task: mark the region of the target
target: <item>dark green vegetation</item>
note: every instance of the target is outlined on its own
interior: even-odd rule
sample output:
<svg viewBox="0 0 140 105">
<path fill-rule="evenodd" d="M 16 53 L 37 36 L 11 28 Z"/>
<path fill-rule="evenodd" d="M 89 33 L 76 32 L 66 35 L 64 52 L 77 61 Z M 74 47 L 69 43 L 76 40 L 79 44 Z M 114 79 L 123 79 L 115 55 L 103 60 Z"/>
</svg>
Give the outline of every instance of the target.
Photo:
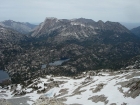
<svg viewBox="0 0 140 105">
<path fill-rule="evenodd" d="M 61 36 L 64 26 L 59 29 L 56 28 L 55 30 L 46 32 L 41 35 L 38 34 L 47 30 L 47 26 L 43 27 L 41 32 L 38 32 L 37 37 L 25 37 L 15 43 L 16 42 L 9 43 L 1 40 L 1 50 L 0 69 L 7 70 L 10 75 L 13 83 L 20 83 L 25 84 L 30 83 L 30 80 L 34 78 L 48 74 L 59 75 L 72 76 L 77 75 L 81 72 L 91 70 L 106 69 L 117 70 L 123 68 L 125 68 L 130 65 L 135 65 L 137 61 L 137 66 L 134 66 L 134 68 L 140 68 L 139 63 L 140 63 L 139 59 L 140 53 L 140 38 L 134 35 L 119 24 L 117 23 L 106 22 L 106 23 L 100 22 L 96 23 L 99 28 L 93 30 L 93 28 L 80 26 L 80 25 L 75 26 L 76 29 L 69 25 L 65 23 L 68 29 L 68 33 L 65 29 L 65 34 L 69 33 L 69 31 L 76 32 L 79 38 L 79 39 L 75 37 L 71 36 L 65 37 Z M 49 63 L 64 58 L 70 58 L 70 60 L 66 62 L 59 66 L 49 66 Z M 47 64 L 47 68 L 41 69 L 42 64 Z M 88 37 L 82 36 L 84 31 Z M 100 29 L 100 24 L 104 25 L 104 27 Z M 94 30 L 97 34 L 92 34 Z M 60 23 L 57 22 L 56 24 L 60 25 Z M 48 24 L 49 19 L 46 23 Z M 107 29 L 105 29 L 106 25 Z M 54 27 L 56 26 L 51 26 Z"/>
</svg>

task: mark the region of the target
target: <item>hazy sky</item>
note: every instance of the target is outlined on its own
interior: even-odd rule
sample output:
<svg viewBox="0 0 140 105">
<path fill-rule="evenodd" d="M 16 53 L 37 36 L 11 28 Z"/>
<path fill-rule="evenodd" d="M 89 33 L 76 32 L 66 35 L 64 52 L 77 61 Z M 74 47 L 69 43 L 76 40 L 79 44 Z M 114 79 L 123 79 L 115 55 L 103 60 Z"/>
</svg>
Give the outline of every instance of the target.
<svg viewBox="0 0 140 105">
<path fill-rule="evenodd" d="M 48 17 L 55 17 L 61 19 L 65 19 L 80 18 L 80 17 L 92 19 L 96 21 L 100 20 L 107 21 L 107 20 L 112 21 L 124 22 L 135 23 L 140 23 L 140 0 L 0 0 L 0 21 L 3 21 L 9 19 L 17 21 L 25 22 L 38 23 L 44 21 L 45 18 Z"/>
</svg>

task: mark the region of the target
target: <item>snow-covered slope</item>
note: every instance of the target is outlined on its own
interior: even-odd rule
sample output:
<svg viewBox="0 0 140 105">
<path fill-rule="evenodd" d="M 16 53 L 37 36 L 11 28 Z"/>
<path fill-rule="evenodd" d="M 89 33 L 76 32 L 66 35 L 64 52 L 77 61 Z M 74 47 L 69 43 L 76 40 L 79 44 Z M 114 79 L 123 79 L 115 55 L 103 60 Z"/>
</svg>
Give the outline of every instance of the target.
<svg viewBox="0 0 140 105">
<path fill-rule="evenodd" d="M 72 77 L 74 78 L 68 77 L 59 77 L 47 76 L 43 78 L 40 77 L 32 81 L 33 83 L 30 84 L 26 87 L 23 86 L 19 84 L 17 86 L 13 85 L 6 89 L 1 88 L 0 91 L 0 98 L 4 98 L 8 100 L 7 101 L 13 105 L 21 105 L 19 104 L 26 105 L 77 105 L 139 105 L 140 101 L 140 70 L 131 70 L 127 71 L 123 70 L 114 72 L 111 72 L 107 70 L 101 70 L 100 72 L 96 71 L 96 72 L 91 71 L 80 75 L 77 77 Z"/>
</svg>

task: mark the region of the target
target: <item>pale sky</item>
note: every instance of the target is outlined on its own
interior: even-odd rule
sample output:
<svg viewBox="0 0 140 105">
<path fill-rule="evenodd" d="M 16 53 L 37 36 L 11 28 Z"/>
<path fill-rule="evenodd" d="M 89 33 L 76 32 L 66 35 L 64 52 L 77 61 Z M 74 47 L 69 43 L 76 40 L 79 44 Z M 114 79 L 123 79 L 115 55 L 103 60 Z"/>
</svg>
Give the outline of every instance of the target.
<svg viewBox="0 0 140 105">
<path fill-rule="evenodd" d="M 106 21 L 124 22 L 133 23 L 140 23 L 140 0 L 0 0 L 0 21 L 8 20 L 10 19 L 11 20 L 23 22 L 27 22 L 36 23 L 43 22 L 46 17 L 55 17 L 59 19 L 65 19 L 82 18 L 80 17 L 91 19 L 95 21 L 102 20 L 105 22 Z"/>
</svg>

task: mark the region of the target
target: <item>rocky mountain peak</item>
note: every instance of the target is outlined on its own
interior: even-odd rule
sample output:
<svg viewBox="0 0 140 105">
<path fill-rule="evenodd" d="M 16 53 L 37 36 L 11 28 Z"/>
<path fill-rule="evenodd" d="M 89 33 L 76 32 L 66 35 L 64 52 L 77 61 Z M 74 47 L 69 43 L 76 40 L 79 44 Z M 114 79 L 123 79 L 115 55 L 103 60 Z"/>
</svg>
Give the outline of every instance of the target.
<svg viewBox="0 0 140 105">
<path fill-rule="evenodd" d="M 97 22 L 98 26 L 96 26 L 100 29 L 104 29 L 105 25 L 105 23 L 101 20 L 100 20 Z"/>
<path fill-rule="evenodd" d="M 53 17 L 48 17 L 50 18 L 47 17 L 43 23 L 43 25 L 46 25 L 50 27 L 53 26 L 57 21 L 58 23 L 58 19 Z"/>
<path fill-rule="evenodd" d="M 98 22 L 99 24 L 103 24 L 105 23 L 101 20 L 99 20 Z"/>
<path fill-rule="evenodd" d="M 48 31 L 52 29 L 56 23 L 57 21 L 58 23 L 58 19 L 56 18 L 51 17 L 47 17 L 44 21 L 44 22 L 41 23 L 36 29 L 31 36 L 35 37 L 39 35 L 40 34 L 44 34 Z"/>
</svg>

